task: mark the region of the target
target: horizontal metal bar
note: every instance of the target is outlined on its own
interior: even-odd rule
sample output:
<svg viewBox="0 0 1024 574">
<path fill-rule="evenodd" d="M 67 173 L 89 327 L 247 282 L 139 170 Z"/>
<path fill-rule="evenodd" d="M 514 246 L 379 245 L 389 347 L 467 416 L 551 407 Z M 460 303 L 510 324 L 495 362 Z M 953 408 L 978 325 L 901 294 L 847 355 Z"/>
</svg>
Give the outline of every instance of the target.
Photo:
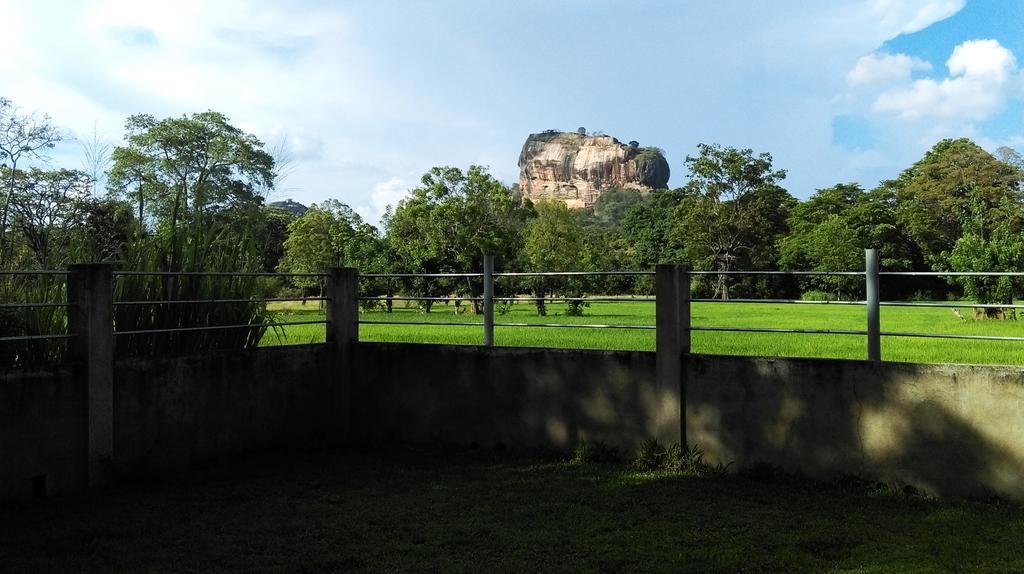
<svg viewBox="0 0 1024 574">
<path fill-rule="evenodd" d="M 494 301 L 519 302 L 536 302 L 542 300 L 547 303 L 572 302 L 654 302 L 656 298 L 650 297 L 634 297 L 630 298 L 620 297 L 542 297 L 495 297 Z"/>
<path fill-rule="evenodd" d="M 311 297 L 309 298 L 263 298 L 241 299 L 225 299 L 203 300 L 156 300 L 148 301 L 144 300 L 138 301 L 115 301 L 113 305 L 118 306 L 152 305 L 163 304 L 202 304 L 225 303 L 243 303 L 266 302 L 314 301 L 328 301 L 327 297 Z"/>
<path fill-rule="evenodd" d="M 277 273 L 255 272 L 196 272 L 174 271 L 113 271 L 114 276 L 173 276 L 226 277 L 308 277 L 327 278 L 327 273 Z"/>
<path fill-rule="evenodd" d="M 420 322 L 414 321 L 384 321 L 360 320 L 357 324 L 390 325 L 419 325 L 442 326 L 483 326 L 483 322 L 446 322 L 424 321 Z"/>
<path fill-rule="evenodd" d="M 216 330 L 230 329 L 249 328 L 282 327 L 290 325 L 301 325 L 326 324 L 327 320 L 318 320 L 314 321 L 281 322 L 269 323 L 263 323 L 240 325 L 225 325 L 160 329 L 133 330 L 125 331 L 115 331 L 113 335 L 124 335 L 147 334 L 185 332 Z"/>
<path fill-rule="evenodd" d="M 862 301 L 816 301 L 796 300 L 774 299 L 719 299 L 695 298 L 690 302 L 701 303 L 741 303 L 764 304 L 800 304 L 823 305 L 853 305 L 862 306 L 866 303 Z"/>
<path fill-rule="evenodd" d="M 0 275 L 34 275 L 47 276 L 45 275 L 54 276 L 67 275 L 71 272 L 67 270 L 0 270 Z"/>
<path fill-rule="evenodd" d="M 359 275 L 360 278 L 448 278 L 482 277 L 483 273 L 368 273 Z"/>
<path fill-rule="evenodd" d="M 767 328 L 751 328 L 729 327 L 691 326 L 689 330 L 696 331 L 717 331 L 740 332 L 779 333 L 818 334 L 858 335 L 867 335 L 866 331 L 842 330 L 795 329 Z"/>
<path fill-rule="evenodd" d="M 71 307 L 70 303 L 6 303 L 4 304 L 0 304 L 0 309 L 13 309 L 36 308 Z"/>
<path fill-rule="evenodd" d="M 864 276 L 864 271 L 838 271 L 834 272 L 830 271 L 748 271 L 732 270 L 726 271 L 704 270 L 696 270 L 688 272 L 692 275 L 772 275 L 785 276 L 789 275 L 798 276 Z"/>
<path fill-rule="evenodd" d="M 499 323 L 495 322 L 494 327 L 555 327 L 605 329 L 634 329 L 653 330 L 657 327 L 648 325 L 614 325 L 592 324 L 559 324 L 537 323 Z M 443 326 L 483 326 L 483 322 L 438 322 L 426 321 L 422 322 L 412 321 L 369 321 L 359 320 L 358 324 L 389 325 L 420 325 Z"/>
<path fill-rule="evenodd" d="M 931 338 L 952 339 L 982 340 L 997 341 L 1024 341 L 1024 337 L 994 336 L 971 335 L 935 334 L 904 332 L 881 332 L 881 336 L 898 337 Z"/>
<path fill-rule="evenodd" d="M 71 334 L 49 334 L 47 335 L 14 336 L 10 337 L 0 337 L 0 342 L 9 342 L 35 340 L 54 339 L 69 339 L 75 336 Z"/>
<path fill-rule="evenodd" d="M 974 308 L 997 309 L 1024 309 L 1024 305 L 1016 304 L 985 304 L 963 303 L 935 303 L 913 302 L 905 302 L 893 301 L 891 302 L 879 302 L 880 306 L 909 307 L 953 308 Z"/>
<path fill-rule="evenodd" d="M 550 277 L 573 276 L 637 276 L 654 275 L 655 271 L 566 271 L 564 272 L 508 272 L 494 273 L 494 277 Z"/>
<path fill-rule="evenodd" d="M 984 277 L 1000 277 L 1004 276 L 1011 277 L 1019 277 L 1024 276 L 1024 272 L 953 272 L 939 271 L 927 272 L 905 271 L 883 271 L 878 274 L 885 276 L 919 276 L 942 277 L 955 277 L 962 276 L 969 277 L 973 276 Z"/>
<path fill-rule="evenodd" d="M 649 330 L 655 330 L 657 326 L 649 325 L 633 325 L 611 324 L 569 324 L 535 323 L 493 323 L 497 327 L 537 327 L 560 328 L 576 328 L 599 329 L 626 329 Z"/>
<path fill-rule="evenodd" d="M 495 297 L 493 301 L 518 302 L 535 302 L 541 300 L 551 303 L 567 302 L 654 302 L 655 298 L 616 298 L 584 297 L 580 298 L 562 297 Z M 441 301 L 483 301 L 483 297 L 413 297 L 397 296 L 393 297 L 381 296 L 359 297 L 357 299 L 363 301 Z"/>
<path fill-rule="evenodd" d="M 394 297 L 378 296 L 372 297 L 357 297 L 357 300 L 364 301 L 442 301 L 483 301 L 483 297 L 414 297 L 396 296 Z"/>
</svg>

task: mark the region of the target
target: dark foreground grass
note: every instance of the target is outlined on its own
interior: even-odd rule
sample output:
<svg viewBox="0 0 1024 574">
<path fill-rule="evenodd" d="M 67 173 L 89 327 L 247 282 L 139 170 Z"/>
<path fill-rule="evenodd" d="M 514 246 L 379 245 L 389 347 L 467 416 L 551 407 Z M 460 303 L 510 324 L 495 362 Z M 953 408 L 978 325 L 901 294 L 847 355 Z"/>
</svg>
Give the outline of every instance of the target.
<svg viewBox="0 0 1024 574">
<path fill-rule="evenodd" d="M 1024 569 L 1019 543 L 1024 537 L 1024 510 L 1009 504 L 932 501 L 792 482 L 761 482 L 746 478 L 693 478 L 630 471 L 622 467 L 573 466 L 556 459 L 525 458 L 505 452 L 402 452 L 368 455 L 329 453 L 253 458 L 221 464 L 180 481 L 128 487 L 75 500 L 49 501 L 0 510 L 0 570 L 7 572 L 71 571 L 398 572 L 891 572 L 1018 572 Z"/>
<path fill-rule="evenodd" d="M 694 326 L 839 330 L 866 330 L 866 309 L 861 306 L 722 303 L 695 303 L 691 314 Z M 691 346 L 696 353 L 729 355 L 866 359 L 866 336 L 852 335 L 721 332 L 694 331 Z M 481 316 L 455 313 L 452 305 L 437 305 L 429 315 L 412 308 L 397 307 L 392 314 L 379 310 L 361 313 L 361 319 L 370 321 L 439 322 L 468 323 L 456 326 L 363 324 L 360 328 L 361 341 L 404 342 L 479 345 L 482 340 Z M 1024 341 L 947 340 L 930 338 L 882 337 L 883 360 L 928 363 L 997 364 L 1024 365 Z M 500 346 L 590 349 L 655 350 L 655 331 L 643 330 L 526 327 L 496 327 L 495 342 Z M 944 308 L 882 307 L 881 316 L 882 332 L 899 332 L 1024 337 L 1024 320 L 973 320 L 970 308 L 962 309 L 961 317 Z M 548 317 L 538 317 L 532 305 L 514 305 L 507 314 L 496 316 L 496 322 L 529 323 L 655 325 L 655 304 L 636 302 L 593 303 L 581 318 L 565 316 L 565 304 L 550 304 Z M 325 330 L 323 325 L 289 327 L 268 332 L 260 344 L 270 345 L 323 342 Z M 315 304 L 272 305 L 280 321 L 301 321 L 323 319 Z"/>
</svg>

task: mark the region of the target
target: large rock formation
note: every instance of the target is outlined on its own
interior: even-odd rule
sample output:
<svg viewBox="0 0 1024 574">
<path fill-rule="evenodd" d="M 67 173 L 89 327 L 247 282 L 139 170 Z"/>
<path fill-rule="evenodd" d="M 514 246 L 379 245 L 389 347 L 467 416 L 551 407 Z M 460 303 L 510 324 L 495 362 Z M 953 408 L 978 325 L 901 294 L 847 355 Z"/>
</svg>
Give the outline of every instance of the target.
<svg viewBox="0 0 1024 574">
<path fill-rule="evenodd" d="M 291 199 L 286 199 L 288 200 L 271 202 L 266 206 L 289 212 L 298 217 L 302 217 L 308 209 L 306 206 L 300 203 L 292 201 Z"/>
<path fill-rule="evenodd" d="M 656 148 L 641 148 L 634 142 L 623 144 L 613 137 L 601 135 L 588 136 L 582 133 L 571 133 L 551 131 L 529 135 L 524 145 L 519 159 L 520 175 L 520 187 L 526 197 L 536 200 L 542 198 L 564 200 L 569 207 L 586 207 L 594 204 L 603 191 L 613 188 L 633 189 L 643 192 L 666 187 L 669 177 L 669 166 L 661 151 Z"/>
</svg>

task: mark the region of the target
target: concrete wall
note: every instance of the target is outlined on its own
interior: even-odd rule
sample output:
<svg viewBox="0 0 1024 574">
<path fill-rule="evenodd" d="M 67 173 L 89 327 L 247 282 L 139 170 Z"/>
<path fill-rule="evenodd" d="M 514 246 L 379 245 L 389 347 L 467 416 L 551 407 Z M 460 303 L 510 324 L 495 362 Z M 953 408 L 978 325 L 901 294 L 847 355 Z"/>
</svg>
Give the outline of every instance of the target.
<svg viewBox="0 0 1024 574">
<path fill-rule="evenodd" d="M 1024 370 L 1011 367 L 874 363 L 859 361 L 695 356 L 690 359 L 686 415 L 688 441 L 699 444 L 717 460 L 735 461 L 740 465 L 766 461 L 790 470 L 821 477 L 855 473 L 902 481 L 941 495 L 975 496 L 993 493 L 1024 501 Z"/>
<path fill-rule="evenodd" d="M 162 473 L 205 460 L 275 446 L 300 447 L 332 440 L 346 440 L 363 444 L 392 441 L 568 450 L 581 440 L 603 441 L 627 449 L 656 434 L 666 399 L 657 385 L 655 353 L 466 347 L 407 344 L 356 343 L 348 347 L 354 363 L 342 366 L 332 345 L 315 345 L 120 363 L 115 366 L 113 411 L 115 475 L 128 476 Z M 686 389 L 685 428 L 688 443 L 700 445 L 712 461 L 732 462 L 739 467 L 765 461 L 795 472 L 824 477 L 852 473 L 905 481 L 939 494 L 970 495 L 993 493 L 1024 501 L 1024 370 L 1007 367 L 941 366 L 830 360 L 689 356 L 682 372 Z M 74 493 L 87 485 L 87 396 L 79 376 L 67 369 L 41 373 L 0 375 L 0 500 L 32 497 L 34 477 L 45 476 L 48 494 Z"/>
<path fill-rule="evenodd" d="M 117 474 L 122 476 L 185 468 L 190 464 L 218 457 L 278 446 L 303 446 L 327 441 L 338 410 L 332 402 L 335 379 L 330 355 L 322 344 L 156 360 L 149 359 L 118 363 L 115 367 L 114 421 L 114 457 Z"/>
<path fill-rule="evenodd" d="M 1024 370 L 1004 367 L 922 365 L 833 360 L 690 356 L 684 370 L 686 390 L 686 435 L 689 443 L 702 446 L 711 461 L 731 462 L 737 467 L 767 462 L 788 470 L 824 478 L 854 473 L 905 482 L 941 495 L 981 495 L 993 493 L 1024 501 Z M 569 449 L 581 439 L 601 440 L 626 449 L 653 435 L 659 402 L 655 382 L 654 353 L 586 351 L 359 343 L 353 439 L 493 445 L 499 442 L 511 447 Z"/>
<path fill-rule="evenodd" d="M 341 410 L 335 403 L 338 382 L 333 356 L 323 344 L 183 357 L 163 360 L 137 360 L 118 363 L 114 371 L 114 453 L 111 474 L 123 478 L 186 469 L 190 464 L 268 447 L 308 447 L 338 436 L 336 427 Z M 85 490 L 87 483 L 87 403 L 85 383 L 69 369 L 29 374 L 11 373 L 0 375 L 0 501 L 33 497 L 33 477 L 46 475 L 48 496 Z"/>
<path fill-rule="evenodd" d="M 33 496 L 33 479 L 41 480 L 46 495 L 61 495 L 76 492 L 84 488 L 87 473 L 86 416 L 86 389 L 84 385 L 77 385 L 69 368 L 35 373 L 12 373 L 0 374 L 0 500 L 27 499 Z"/>
<path fill-rule="evenodd" d="M 653 435 L 656 394 L 654 386 L 654 353 L 471 347 L 409 344 L 357 343 L 356 387 L 352 389 L 353 418 L 352 441 L 435 442 L 466 445 L 474 443 L 489 447 L 499 443 L 516 447 L 568 449 L 584 438 L 626 446 Z"/>
</svg>

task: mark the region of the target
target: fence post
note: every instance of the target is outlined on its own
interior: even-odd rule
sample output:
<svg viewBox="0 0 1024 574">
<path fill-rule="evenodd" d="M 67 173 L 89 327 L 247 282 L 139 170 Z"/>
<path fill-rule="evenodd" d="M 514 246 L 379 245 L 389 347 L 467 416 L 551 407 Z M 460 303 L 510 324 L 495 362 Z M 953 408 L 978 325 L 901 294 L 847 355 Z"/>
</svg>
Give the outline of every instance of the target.
<svg viewBox="0 0 1024 574">
<path fill-rule="evenodd" d="M 881 361 L 880 330 L 880 305 L 878 257 L 876 249 L 865 249 L 865 258 L 866 297 L 867 317 L 867 357 L 869 361 Z"/>
<path fill-rule="evenodd" d="M 353 405 L 353 388 L 358 371 L 354 359 L 354 345 L 358 340 L 358 271 L 353 268 L 330 268 L 328 272 L 326 287 L 327 309 L 326 342 L 334 357 L 334 371 L 333 398 L 331 418 L 335 423 L 331 429 L 335 434 L 335 442 L 348 440 L 351 429 L 351 419 L 355 411 Z"/>
<path fill-rule="evenodd" d="M 67 285 L 69 334 L 73 335 L 69 346 L 70 358 L 78 380 L 83 380 L 87 388 L 87 486 L 92 488 L 103 486 L 110 480 L 113 466 L 114 421 L 113 404 L 114 396 L 113 373 L 113 266 L 107 262 L 69 265 Z"/>
<path fill-rule="evenodd" d="M 493 276 L 494 266 L 494 255 L 484 255 L 483 262 L 483 308 L 484 346 L 490 347 L 494 345 L 494 280 Z"/>
<path fill-rule="evenodd" d="M 690 276 L 688 267 L 681 265 L 657 265 L 656 270 L 656 397 L 655 437 L 664 444 L 678 443 L 686 445 L 685 403 L 686 397 L 686 357 L 690 352 Z"/>
</svg>

